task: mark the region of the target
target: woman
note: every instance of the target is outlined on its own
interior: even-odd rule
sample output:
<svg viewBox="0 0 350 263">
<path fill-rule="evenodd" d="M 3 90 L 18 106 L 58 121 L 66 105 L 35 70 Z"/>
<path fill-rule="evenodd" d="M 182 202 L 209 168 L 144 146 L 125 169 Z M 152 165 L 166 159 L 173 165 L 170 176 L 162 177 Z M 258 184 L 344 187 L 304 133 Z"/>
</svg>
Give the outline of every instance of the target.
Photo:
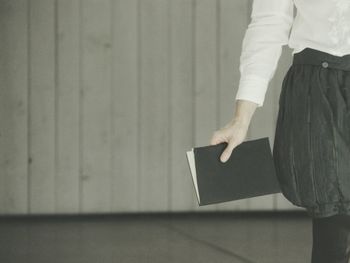
<svg viewBox="0 0 350 263">
<path fill-rule="evenodd" d="M 305 208 L 312 219 L 312 236 L 313 240 L 311 258 L 312 263 L 344 263 L 349 261 L 350 253 L 350 0 L 254 0 L 251 16 L 251 21 L 246 31 L 242 44 L 242 50 L 239 69 L 241 74 L 238 90 L 236 94 L 236 107 L 234 116 L 230 122 L 222 128 L 214 132 L 210 142 L 212 145 L 225 142 L 227 146 L 220 157 L 222 162 L 226 162 L 235 147 L 245 139 L 251 118 L 257 107 L 262 107 L 268 84 L 275 72 L 282 50 L 282 46 L 286 44 L 293 49 L 293 62 L 283 80 L 279 101 L 279 109 L 274 139 L 273 154 L 277 172 L 283 195 L 294 204 Z M 297 12 L 294 18 L 294 5 Z"/>
</svg>

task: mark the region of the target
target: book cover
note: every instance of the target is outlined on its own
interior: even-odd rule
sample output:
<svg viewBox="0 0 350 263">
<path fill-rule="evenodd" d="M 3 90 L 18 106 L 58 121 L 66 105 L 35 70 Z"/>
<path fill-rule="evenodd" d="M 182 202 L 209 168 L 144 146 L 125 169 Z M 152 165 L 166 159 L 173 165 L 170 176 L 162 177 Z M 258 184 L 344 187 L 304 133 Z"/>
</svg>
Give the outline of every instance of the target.
<svg viewBox="0 0 350 263">
<path fill-rule="evenodd" d="M 234 148 L 230 157 L 225 163 L 220 162 L 220 157 L 227 145 L 227 143 L 192 148 L 191 150 L 186 152 L 189 167 L 195 192 L 200 206 L 231 201 L 276 193 L 280 193 L 281 191 L 277 177 L 268 137 L 243 142 Z"/>
</svg>

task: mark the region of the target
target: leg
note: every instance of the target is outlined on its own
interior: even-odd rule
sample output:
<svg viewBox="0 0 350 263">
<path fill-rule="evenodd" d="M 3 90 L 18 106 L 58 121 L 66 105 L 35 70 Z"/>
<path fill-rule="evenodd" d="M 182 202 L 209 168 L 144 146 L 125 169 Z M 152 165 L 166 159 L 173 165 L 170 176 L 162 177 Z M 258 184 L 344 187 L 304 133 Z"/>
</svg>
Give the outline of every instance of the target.
<svg viewBox="0 0 350 263">
<path fill-rule="evenodd" d="M 312 250 L 312 263 L 348 263 L 350 256 L 350 215 L 343 215 L 339 214 L 333 216 L 321 218 L 312 218 L 312 235 L 313 239 Z"/>
</svg>

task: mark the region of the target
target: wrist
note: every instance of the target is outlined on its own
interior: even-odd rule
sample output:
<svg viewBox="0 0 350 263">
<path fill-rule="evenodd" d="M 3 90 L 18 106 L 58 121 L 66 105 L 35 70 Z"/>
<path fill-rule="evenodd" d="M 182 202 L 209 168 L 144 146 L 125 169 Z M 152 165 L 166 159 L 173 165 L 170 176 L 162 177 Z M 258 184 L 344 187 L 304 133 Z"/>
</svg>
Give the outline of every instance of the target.
<svg viewBox="0 0 350 263">
<path fill-rule="evenodd" d="M 239 124 L 248 126 L 250 122 L 250 119 L 247 117 L 236 117 L 236 116 L 232 118 L 231 123 L 234 124 L 236 123 Z"/>
</svg>

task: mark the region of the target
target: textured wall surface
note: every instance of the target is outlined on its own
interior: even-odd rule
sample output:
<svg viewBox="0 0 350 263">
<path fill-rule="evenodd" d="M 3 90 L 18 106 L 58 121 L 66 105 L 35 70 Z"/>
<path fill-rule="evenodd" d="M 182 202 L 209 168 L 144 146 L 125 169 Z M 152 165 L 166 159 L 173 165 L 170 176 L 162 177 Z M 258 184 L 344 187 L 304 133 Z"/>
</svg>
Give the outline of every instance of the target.
<svg viewBox="0 0 350 263">
<path fill-rule="evenodd" d="M 235 93 L 239 79 L 239 59 L 242 40 L 250 19 L 251 1 L 240 0 L 14 0 L 1 0 L 0 5 L 0 183 L 0 214 L 129 212 L 160 211 L 251 210 L 269 210 L 296 209 L 280 194 L 272 195 L 198 208 L 185 153 L 190 147 L 207 145 L 214 130 L 226 124 L 233 115 Z M 269 136 L 272 146 L 278 107 L 277 103 L 283 76 L 291 62 L 291 51 L 285 46 L 278 69 L 269 87 L 264 107 L 255 112 L 247 139 Z"/>
</svg>

